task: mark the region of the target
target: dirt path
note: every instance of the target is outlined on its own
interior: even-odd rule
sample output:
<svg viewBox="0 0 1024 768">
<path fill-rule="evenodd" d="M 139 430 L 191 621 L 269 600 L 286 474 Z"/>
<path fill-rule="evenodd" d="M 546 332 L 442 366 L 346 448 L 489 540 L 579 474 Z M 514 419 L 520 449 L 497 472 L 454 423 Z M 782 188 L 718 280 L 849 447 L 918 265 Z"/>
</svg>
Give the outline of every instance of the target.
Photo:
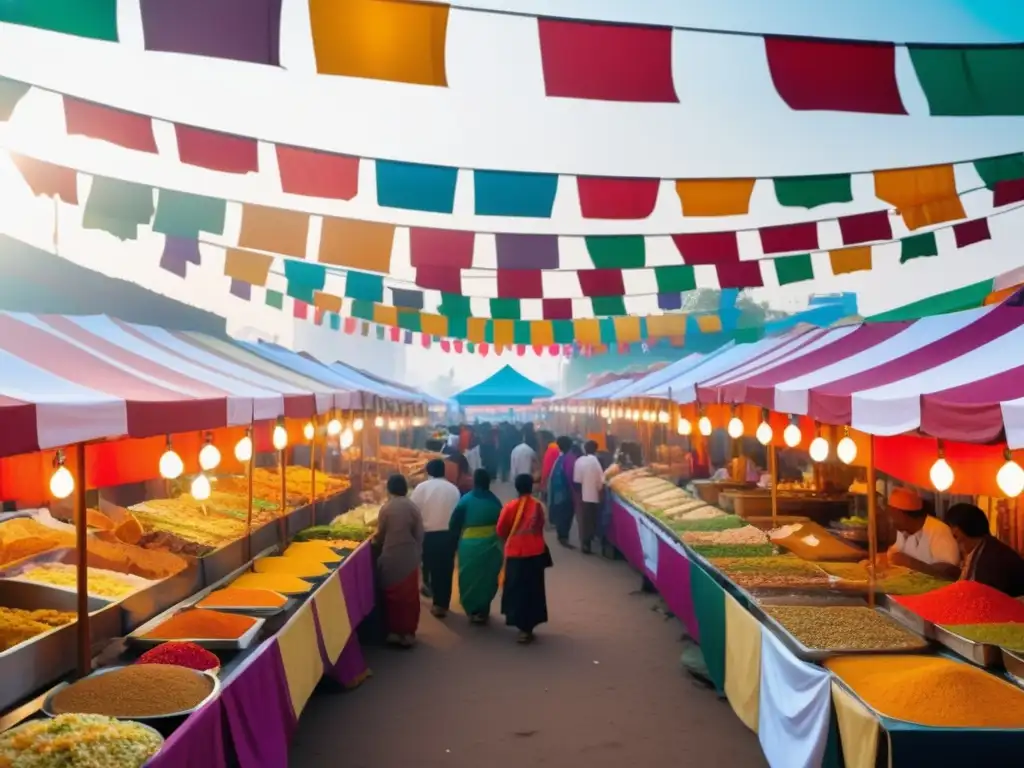
<svg viewBox="0 0 1024 768">
<path fill-rule="evenodd" d="M 500 768 L 525 765 L 658 768 L 676 765 L 719 765 L 740 768 L 765 766 L 756 737 L 740 724 L 725 701 L 692 683 L 679 667 L 680 626 L 654 610 L 657 598 L 637 593 L 641 579 L 624 564 L 554 548 L 555 568 L 548 572 L 549 624 L 538 627 L 538 642 L 528 648 L 515 644 L 515 632 L 499 619 L 487 628 L 471 627 L 458 608 L 442 623 L 424 610 L 417 649 L 407 652 L 373 648 L 365 649 L 374 676 L 355 692 L 316 695 L 303 714 L 290 761 L 293 768 L 316 768 L 341 765 L 349 768 L 467 768 L 485 765 Z"/>
</svg>

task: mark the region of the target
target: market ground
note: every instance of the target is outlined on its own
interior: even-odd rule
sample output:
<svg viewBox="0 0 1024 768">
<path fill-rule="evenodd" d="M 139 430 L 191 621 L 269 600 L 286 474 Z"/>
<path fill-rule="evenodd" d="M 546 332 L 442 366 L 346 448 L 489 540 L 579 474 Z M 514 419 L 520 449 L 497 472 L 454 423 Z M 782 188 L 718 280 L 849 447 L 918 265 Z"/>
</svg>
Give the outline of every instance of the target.
<svg viewBox="0 0 1024 768">
<path fill-rule="evenodd" d="M 741 724 L 725 701 L 690 680 L 679 666 L 681 625 L 656 610 L 658 598 L 639 593 L 640 577 L 625 564 L 554 547 L 555 567 L 548 572 L 547 586 L 550 622 L 538 629 L 538 641 L 528 648 L 515 644 L 515 632 L 499 618 L 486 628 L 471 626 L 457 607 L 443 622 L 430 616 L 425 601 L 418 646 L 410 652 L 368 647 L 365 655 L 374 675 L 358 689 L 347 693 L 317 693 L 304 711 L 291 753 L 291 768 L 317 768 L 341 765 L 351 768 L 468 768 L 486 764 L 495 768 L 529 765 L 656 768 L 680 765 L 719 765 L 740 768 L 765 766 L 756 737 Z M 499 495 L 507 499 L 511 489 L 498 487 Z"/>
</svg>

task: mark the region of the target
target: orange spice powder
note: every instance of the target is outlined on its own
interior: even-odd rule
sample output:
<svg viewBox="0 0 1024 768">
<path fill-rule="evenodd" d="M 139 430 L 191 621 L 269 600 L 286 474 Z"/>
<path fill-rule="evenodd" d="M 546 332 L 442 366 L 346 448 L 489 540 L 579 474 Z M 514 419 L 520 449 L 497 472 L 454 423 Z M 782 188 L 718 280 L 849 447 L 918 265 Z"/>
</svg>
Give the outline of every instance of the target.
<svg viewBox="0 0 1024 768">
<path fill-rule="evenodd" d="M 238 639 L 256 623 L 256 619 L 244 615 L 201 609 L 193 609 L 179 612 L 147 633 L 143 637 L 170 640 L 201 639 L 216 640 L 231 640 Z"/>
<path fill-rule="evenodd" d="M 198 603 L 198 607 L 257 607 L 276 608 L 285 605 L 287 599 L 282 595 L 267 589 L 251 589 L 232 587 L 228 587 L 213 592 Z"/>
</svg>

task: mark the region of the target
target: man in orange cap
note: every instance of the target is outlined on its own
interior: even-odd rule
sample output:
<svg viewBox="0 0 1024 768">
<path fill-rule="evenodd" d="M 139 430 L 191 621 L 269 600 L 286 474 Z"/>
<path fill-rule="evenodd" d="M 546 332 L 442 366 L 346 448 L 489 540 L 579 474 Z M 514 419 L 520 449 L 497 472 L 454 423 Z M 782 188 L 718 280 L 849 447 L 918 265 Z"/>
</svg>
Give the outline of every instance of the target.
<svg viewBox="0 0 1024 768">
<path fill-rule="evenodd" d="M 934 577 L 954 580 L 960 577 L 960 556 L 959 547 L 951 529 L 936 517 L 928 515 L 919 494 L 911 489 L 898 487 L 891 492 L 886 506 L 894 526 L 898 532 L 895 544 L 884 554 L 880 555 L 878 565 L 883 567 L 887 565 L 902 566 Z"/>
</svg>

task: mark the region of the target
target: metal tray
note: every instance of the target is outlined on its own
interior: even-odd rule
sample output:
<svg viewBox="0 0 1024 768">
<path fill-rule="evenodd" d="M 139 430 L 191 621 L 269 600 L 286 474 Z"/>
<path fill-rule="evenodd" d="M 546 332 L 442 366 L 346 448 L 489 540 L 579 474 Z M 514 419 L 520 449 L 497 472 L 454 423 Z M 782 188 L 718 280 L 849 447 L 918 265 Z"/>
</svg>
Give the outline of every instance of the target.
<svg viewBox="0 0 1024 768">
<path fill-rule="evenodd" d="M 947 628 L 940 625 L 933 625 L 934 639 L 939 643 L 975 665 L 983 667 L 999 667 L 1002 662 L 1000 648 L 995 645 L 976 642 L 961 636 Z"/>
<path fill-rule="evenodd" d="M 218 677 L 212 673 L 189 669 L 182 667 L 188 671 L 205 678 L 211 682 L 211 689 L 209 694 L 193 707 L 185 710 L 153 716 L 119 716 L 117 719 L 141 722 L 148 722 L 165 720 L 171 718 L 181 718 L 186 717 L 200 708 L 218 695 L 220 688 L 220 682 Z M 76 684 L 66 682 L 57 686 L 49 692 L 44 701 L 40 711 L 50 717 L 54 717 L 58 714 L 52 710 L 52 702 L 56 695 L 67 687 Z M 97 670 L 83 680 L 110 673 L 129 665 L 121 665 Z"/>
<path fill-rule="evenodd" d="M 207 608 L 203 606 L 198 606 L 198 601 L 191 606 L 196 607 L 230 613 L 239 613 L 255 617 L 268 618 L 290 610 L 294 605 L 296 601 L 292 598 L 287 598 L 285 603 L 281 607 L 253 606 L 211 606 Z"/>
<path fill-rule="evenodd" d="M 883 648 L 869 649 L 847 648 L 819 649 L 807 647 L 786 629 L 786 627 L 763 608 L 775 606 L 824 607 L 844 606 L 867 607 L 867 603 L 863 599 L 849 598 L 837 598 L 825 599 L 809 597 L 789 597 L 787 598 L 761 598 L 755 605 L 763 621 L 794 655 L 805 661 L 818 662 L 840 655 L 861 655 L 918 653 L 928 648 L 928 642 L 922 638 L 919 646 L 907 648 Z M 881 613 L 886 613 L 876 608 Z"/>
<path fill-rule="evenodd" d="M 931 622 L 924 619 L 912 611 L 892 600 L 886 599 L 884 602 L 885 609 L 896 619 L 907 628 L 927 639 L 932 640 L 936 639 L 935 625 Z"/>
<path fill-rule="evenodd" d="M 1011 651 L 1007 649 L 1001 649 L 1002 662 L 1011 680 L 1020 686 L 1024 686 L 1024 652 L 1015 651 Z"/>
<path fill-rule="evenodd" d="M 210 650 L 243 650 L 249 647 L 259 634 L 267 618 L 255 617 L 253 626 L 240 637 L 232 640 L 201 638 L 165 638 L 143 637 L 151 630 L 156 628 L 164 621 L 172 616 L 172 611 L 151 620 L 126 637 L 126 641 L 131 645 L 138 647 L 150 648 L 168 642 L 191 642 Z"/>
</svg>

